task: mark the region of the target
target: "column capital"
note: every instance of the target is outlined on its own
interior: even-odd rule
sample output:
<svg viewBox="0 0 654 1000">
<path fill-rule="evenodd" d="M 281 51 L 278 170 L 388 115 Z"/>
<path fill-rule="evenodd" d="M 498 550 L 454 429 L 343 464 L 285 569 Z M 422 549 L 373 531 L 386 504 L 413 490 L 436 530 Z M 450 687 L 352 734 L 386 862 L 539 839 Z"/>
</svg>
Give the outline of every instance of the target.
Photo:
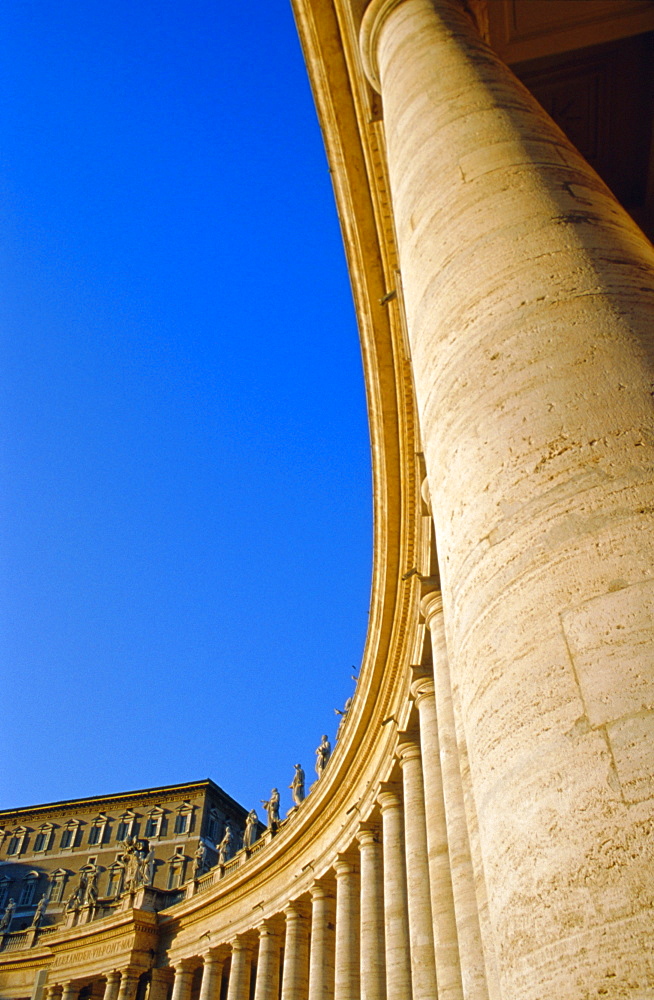
<svg viewBox="0 0 654 1000">
<path fill-rule="evenodd" d="M 376 797 L 381 809 L 382 815 L 387 811 L 400 809 L 402 805 L 402 794 L 399 786 L 394 782 L 383 782 L 380 787 Z"/>
<path fill-rule="evenodd" d="M 228 942 L 233 953 L 236 952 L 249 953 L 252 949 L 251 941 L 244 935 L 238 935 Z"/>
<path fill-rule="evenodd" d="M 384 23 L 389 15 L 404 0 L 372 0 L 365 11 L 362 21 L 359 39 L 360 50 L 364 71 L 369 82 L 376 91 L 381 93 L 381 86 L 377 58 L 377 46 L 380 33 Z"/>
<path fill-rule="evenodd" d="M 213 947 L 202 953 L 201 957 L 205 967 L 209 965 L 214 965 L 223 964 L 225 960 L 225 955 L 221 947 Z"/>
<path fill-rule="evenodd" d="M 412 681 L 410 687 L 410 691 L 415 703 L 418 708 L 423 701 L 427 699 L 435 699 L 435 688 L 433 676 L 429 675 L 418 675 Z"/>
<path fill-rule="evenodd" d="M 381 843 L 380 831 L 378 826 L 376 824 L 368 823 L 360 826 L 356 834 L 357 839 L 360 845 L 360 849 L 372 845 Z"/>
<path fill-rule="evenodd" d="M 323 882 L 317 881 L 311 885 L 310 890 L 312 900 L 329 899 L 334 899 L 334 894 L 329 885 Z"/>
<path fill-rule="evenodd" d="M 264 919 L 255 926 L 260 940 L 266 937 L 280 937 L 280 929 L 274 918 L 269 918 Z"/>
<path fill-rule="evenodd" d="M 442 592 L 439 590 L 433 590 L 424 595 L 420 603 L 420 610 L 431 630 L 433 619 L 439 614 L 443 614 L 443 607 Z"/>
<path fill-rule="evenodd" d="M 357 869 L 351 858 L 345 855 L 338 855 L 333 865 L 333 869 L 335 873 L 337 880 L 339 879 L 356 873 Z"/>
<path fill-rule="evenodd" d="M 191 972 L 194 967 L 193 959 L 187 957 L 183 958 L 180 958 L 172 962 L 171 964 L 174 969 L 176 974 L 181 973 Z M 132 976 L 136 974 L 135 970 L 129 968 L 121 971 L 122 976 Z"/>
<path fill-rule="evenodd" d="M 308 915 L 307 909 L 307 905 L 303 902 L 299 900 L 291 900 L 284 906 L 283 911 L 285 915 L 287 923 L 294 921 L 300 921 L 306 919 Z"/>
<path fill-rule="evenodd" d="M 399 761 L 401 768 L 410 760 L 421 759 L 421 754 L 419 738 L 416 734 L 405 732 L 398 734 L 399 738 L 396 750 L 396 755 Z"/>
</svg>

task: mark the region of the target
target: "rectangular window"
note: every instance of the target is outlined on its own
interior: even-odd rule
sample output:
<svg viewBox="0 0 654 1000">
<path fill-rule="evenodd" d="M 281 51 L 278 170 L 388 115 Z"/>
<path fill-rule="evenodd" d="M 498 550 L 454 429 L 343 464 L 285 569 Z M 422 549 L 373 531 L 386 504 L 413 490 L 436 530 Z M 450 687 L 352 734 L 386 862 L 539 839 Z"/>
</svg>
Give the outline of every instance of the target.
<svg viewBox="0 0 654 1000">
<path fill-rule="evenodd" d="M 186 833 L 188 825 L 188 814 L 177 814 L 175 821 L 175 834 L 182 834 Z"/>
<path fill-rule="evenodd" d="M 130 832 L 131 823 L 122 819 L 117 828 L 117 840 L 122 842 L 126 839 Z"/>
<path fill-rule="evenodd" d="M 36 836 L 34 844 L 34 852 L 41 852 L 47 850 L 49 843 L 51 830 L 41 830 Z"/>
<path fill-rule="evenodd" d="M 177 888 L 181 885 L 182 879 L 182 866 L 175 864 L 170 867 L 168 877 L 168 888 L 171 889 Z"/>
<path fill-rule="evenodd" d="M 23 886 L 19 901 L 19 905 L 29 906 L 32 902 L 36 885 L 36 879 L 28 879 Z"/>
<path fill-rule="evenodd" d="M 88 841 L 89 845 L 95 845 L 99 843 L 101 834 L 102 828 L 101 826 L 92 826 L 89 833 Z"/>
<path fill-rule="evenodd" d="M 15 835 L 10 839 L 7 851 L 7 855 L 15 855 L 19 853 L 22 845 L 22 836 L 17 836 Z"/>
<path fill-rule="evenodd" d="M 68 828 L 63 830 L 60 844 L 61 848 L 65 848 L 74 847 L 77 832 L 77 828 Z"/>
<path fill-rule="evenodd" d="M 152 816 L 148 818 L 145 831 L 145 838 L 152 838 L 158 836 L 160 823 L 160 816 Z"/>
<path fill-rule="evenodd" d="M 53 881 L 50 896 L 50 902 L 56 903 L 61 901 L 64 893 L 65 878 L 62 876 L 57 878 Z"/>
</svg>

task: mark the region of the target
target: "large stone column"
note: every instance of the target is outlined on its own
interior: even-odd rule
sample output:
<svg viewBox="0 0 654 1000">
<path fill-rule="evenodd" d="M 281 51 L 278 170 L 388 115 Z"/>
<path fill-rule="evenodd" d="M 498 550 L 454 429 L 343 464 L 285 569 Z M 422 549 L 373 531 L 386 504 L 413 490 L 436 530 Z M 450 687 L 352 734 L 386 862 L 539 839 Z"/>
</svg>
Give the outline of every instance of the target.
<svg viewBox="0 0 654 1000">
<path fill-rule="evenodd" d="M 446 823 L 439 741 L 433 679 L 425 675 L 415 679 L 410 688 L 419 713 L 420 739 L 422 753 L 431 904 L 434 933 L 434 947 L 439 1000 L 463 1000 L 463 990 L 452 886 L 451 863 Z"/>
<path fill-rule="evenodd" d="M 402 799 L 397 789 L 391 785 L 383 788 L 378 797 L 382 814 L 383 875 L 386 978 L 387 1000 L 404 1000 L 411 995 L 411 974 L 407 895 L 402 809 Z"/>
<path fill-rule="evenodd" d="M 63 984 L 61 996 L 61 1000 L 75 1000 L 80 990 L 79 986 L 71 981 Z"/>
<path fill-rule="evenodd" d="M 432 496 L 453 680 L 458 683 L 503 993 L 512 1000 L 564 995 L 569 1000 L 596 993 L 629 995 L 649 977 L 654 916 L 647 831 L 652 819 L 654 576 L 654 409 L 652 399 L 654 315 L 654 256 L 651 246 L 602 183 L 536 103 L 480 39 L 462 4 L 450 0 L 372 0 L 364 19 L 361 48 L 370 79 L 381 91 L 389 173 L 423 449 Z"/>
<path fill-rule="evenodd" d="M 430 885 L 426 827 L 423 777 L 419 743 L 410 735 L 405 733 L 400 736 L 398 756 L 402 770 L 407 888 L 413 1000 L 432 1000 L 437 994 L 432 916 L 431 912 Z"/>
<path fill-rule="evenodd" d="M 257 964 L 254 1000 L 278 1000 L 279 994 L 280 972 L 280 955 L 281 945 L 280 936 L 275 925 L 269 920 L 265 920 L 258 926 L 259 938 L 259 948 Z"/>
<path fill-rule="evenodd" d="M 223 968 L 225 961 L 225 954 L 214 949 L 211 949 L 203 954 L 203 972 L 199 1000 L 220 1000 L 220 994 Z"/>
<path fill-rule="evenodd" d="M 361 1000 L 386 1000 L 386 985 L 384 931 L 383 862 L 381 835 L 375 826 L 362 826 L 357 833 L 360 855 L 360 976 Z"/>
<path fill-rule="evenodd" d="M 346 858 L 338 858 L 334 865 L 336 877 L 336 937 L 335 960 L 335 1000 L 358 1000 L 360 992 L 359 949 L 359 882 L 355 866 Z"/>
<path fill-rule="evenodd" d="M 231 943 L 231 964 L 228 987 L 227 1000 L 249 1000 L 252 964 L 251 959 L 251 944 L 246 938 L 237 937 Z"/>
<path fill-rule="evenodd" d="M 335 912 L 334 895 L 329 886 L 318 881 L 311 887 L 312 909 L 308 1000 L 333 1000 L 335 972 Z"/>
<path fill-rule="evenodd" d="M 308 989 L 309 940 L 309 929 L 304 904 L 294 901 L 285 906 L 286 927 L 281 1000 L 306 1000 Z"/>
</svg>

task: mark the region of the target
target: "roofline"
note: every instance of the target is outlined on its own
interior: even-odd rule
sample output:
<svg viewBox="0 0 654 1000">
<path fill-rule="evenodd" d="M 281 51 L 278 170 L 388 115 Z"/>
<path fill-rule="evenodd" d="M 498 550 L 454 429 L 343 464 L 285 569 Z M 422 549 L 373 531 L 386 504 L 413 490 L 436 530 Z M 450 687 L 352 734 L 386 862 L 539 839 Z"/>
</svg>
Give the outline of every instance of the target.
<svg viewBox="0 0 654 1000">
<path fill-rule="evenodd" d="M 162 793 L 169 793 L 176 790 L 186 790 L 205 787 L 213 789 L 226 801 L 236 806 L 239 810 L 246 811 L 240 804 L 209 778 L 196 781 L 116 793 L 85 797 L 73 799 L 0 810 L 0 818 L 25 814 L 36 811 L 49 810 L 57 810 L 67 807 L 80 806 L 86 803 L 98 803 L 129 799 L 138 796 L 156 797 Z"/>
</svg>

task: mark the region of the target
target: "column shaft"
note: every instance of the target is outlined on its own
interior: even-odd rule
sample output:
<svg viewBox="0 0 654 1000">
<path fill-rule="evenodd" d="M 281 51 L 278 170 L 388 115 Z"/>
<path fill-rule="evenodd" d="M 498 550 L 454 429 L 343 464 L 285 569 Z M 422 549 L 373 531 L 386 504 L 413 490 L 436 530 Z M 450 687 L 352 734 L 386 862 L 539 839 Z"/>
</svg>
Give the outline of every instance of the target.
<svg viewBox="0 0 654 1000">
<path fill-rule="evenodd" d="M 423 779 L 419 745 L 414 739 L 402 737 L 398 752 L 402 771 L 403 787 L 406 868 L 407 872 L 407 895 L 409 923 L 413 1000 L 432 1000 L 437 994 L 427 841 Z"/>
<path fill-rule="evenodd" d="M 463 1000 L 463 990 L 452 886 L 451 863 L 446 823 L 438 729 L 433 680 L 429 678 L 420 678 L 411 685 L 419 713 L 420 739 L 422 753 L 432 917 L 434 929 L 434 947 L 439 1000 Z"/>
<path fill-rule="evenodd" d="M 327 886 L 317 883 L 311 889 L 312 903 L 311 933 L 308 1000 L 333 1000 L 334 994 L 335 966 L 335 909 L 334 896 Z"/>
<path fill-rule="evenodd" d="M 264 921 L 259 928 L 259 950 L 258 954 L 254 1000 L 278 1000 L 280 979 L 280 950 L 281 946 L 280 937 L 276 930 L 268 921 Z"/>
<path fill-rule="evenodd" d="M 251 966 L 251 950 L 249 944 L 238 938 L 231 942 L 231 965 L 228 988 L 227 1000 L 249 1000 L 250 992 Z"/>
<path fill-rule="evenodd" d="M 336 937 L 335 960 L 335 1000 L 358 1000 L 360 991 L 359 950 L 359 885 L 355 867 L 349 861 L 338 859 L 334 866 L 336 877 Z"/>
<path fill-rule="evenodd" d="M 220 993 L 224 960 L 223 956 L 213 951 L 208 951 L 203 957 L 203 972 L 199 1000 L 220 1000 Z"/>
<path fill-rule="evenodd" d="M 395 790 L 383 790 L 379 797 L 382 812 L 383 848 L 383 870 L 386 984 L 387 1000 L 406 1000 L 412 996 L 406 876 L 401 798 Z"/>
<path fill-rule="evenodd" d="M 646 862 L 647 834 L 629 791 L 654 762 L 654 676 L 650 655 L 654 636 L 654 409 L 650 392 L 654 362 L 654 252 L 628 215 L 534 100 L 479 37 L 462 3 L 445 0 L 372 0 L 363 23 L 364 61 L 381 90 L 388 166 L 421 437 L 434 508 L 452 674 L 459 688 L 503 995 L 515 999 L 627 992 L 647 977 L 654 923 Z M 602 843 L 620 842 L 621 863 L 608 865 Z"/>
<path fill-rule="evenodd" d="M 422 606 L 431 634 L 440 752 L 447 823 L 453 891 L 465 995 L 473 1000 L 487 1000 L 489 994 L 486 969 L 494 967 L 485 958 L 482 942 L 477 893 L 473 868 L 456 736 L 441 595 L 434 591 L 423 599 Z"/>
<path fill-rule="evenodd" d="M 308 989 L 309 938 L 308 923 L 304 915 L 304 909 L 300 904 L 292 903 L 285 908 L 286 924 L 285 944 L 281 1000 L 306 1000 Z"/>
<path fill-rule="evenodd" d="M 357 835 L 360 853 L 360 966 L 361 1000 L 386 1000 L 386 980 L 384 934 L 383 863 L 381 837 L 374 828 L 362 828 Z"/>
</svg>

